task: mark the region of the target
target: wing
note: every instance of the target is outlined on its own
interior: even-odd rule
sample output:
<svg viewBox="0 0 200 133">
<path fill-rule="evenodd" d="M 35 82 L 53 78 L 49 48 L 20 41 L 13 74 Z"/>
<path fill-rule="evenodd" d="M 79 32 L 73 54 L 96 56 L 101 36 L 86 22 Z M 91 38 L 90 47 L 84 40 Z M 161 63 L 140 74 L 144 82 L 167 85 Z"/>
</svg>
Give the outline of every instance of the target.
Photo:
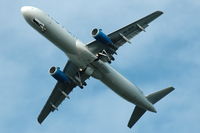
<svg viewBox="0 0 200 133">
<path fill-rule="evenodd" d="M 85 82 L 85 80 L 89 78 L 89 76 L 83 73 L 80 73 L 78 67 L 77 67 L 70 61 L 68 61 L 63 71 L 63 72 L 71 78 L 71 79 L 75 82 L 71 84 L 66 86 L 66 84 L 59 82 L 58 81 L 54 88 L 46 103 L 38 117 L 38 122 L 41 124 L 49 114 L 49 113 L 55 111 L 53 110 L 57 110 L 58 107 L 62 102 L 65 98 L 69 98 L 69 94 L 73 89 L 74 88 L 78 85 L 80 85 L 79 82 L 81 83 Z M 81 80 L 77 81 L 77 79 L 78 76 L 79 78 Z"/>
<path fill-rule="evenodd" d="M 90 50 L 95 54 L 97 54 L 103 50 L 106 50 L 108 54 L 113 55 L 119 47 L 126 43 L 127 42 L 131 43 L 130 42 L 129 40 L 142 31 L 145 31 L 145 28 L 148 27 L 148 24 L 158 17 L 164 13 L 160 11 L 157 11 L 141 19 L 126 26 L 108 35 L 108 36 L 112 41 L 115 47 L 114 49 L 109 46 L 110 45 L 102 44 L 102 43 L 98 41 L 94 41 L 90 43 L 87 45 L 89 50 Z"/>
</svg>

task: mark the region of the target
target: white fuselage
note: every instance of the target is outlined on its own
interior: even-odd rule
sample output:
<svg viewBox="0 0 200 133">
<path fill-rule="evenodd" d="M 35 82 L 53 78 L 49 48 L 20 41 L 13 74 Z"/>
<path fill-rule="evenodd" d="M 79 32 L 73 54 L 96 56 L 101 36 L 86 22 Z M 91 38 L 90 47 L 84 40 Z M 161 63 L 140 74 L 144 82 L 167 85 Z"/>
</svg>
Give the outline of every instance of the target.
<svg viewBox="0 0 200 133">
<path fill-rule="evenodd" d="M 21 10 L 26 21 L 35 29 L 49 40 L 65 53 L 73 63 L 79 67 L 80 69 L 84 69 L 88 66 L 89 66 L 95 71 L 90 75 L 98 79 L 108 86 L 110 88 L 119 95 L 128 101 L 150 111 L 156 112 L 155 108 L 153 106 L 146 98 L 139 88 L 138 88 L 132 83 L 115 70 L 109 65 L 107 63 L 100 60 L 94 62 L 94 61 L 97 57 L 90 51 L 88 49 L 83 43 L 74 37 L 62 26 L 48 15 L 41 10 L 37 8 L 29 6 L 24 6 Z"/>
</svg>

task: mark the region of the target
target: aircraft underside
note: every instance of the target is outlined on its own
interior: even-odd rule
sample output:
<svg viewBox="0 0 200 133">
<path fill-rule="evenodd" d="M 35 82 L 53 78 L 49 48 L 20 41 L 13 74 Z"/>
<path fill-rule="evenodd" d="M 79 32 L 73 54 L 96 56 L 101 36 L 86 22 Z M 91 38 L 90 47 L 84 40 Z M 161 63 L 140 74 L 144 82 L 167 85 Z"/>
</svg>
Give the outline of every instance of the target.
<svg viewBox="0 0 200 133">
<path fill-rule="evenodd" d="M 131 128 L 137 121 L 147 110 L 153 112 L 157 112 L 153 105 L 155 103 L 169 93 L 175 89 L 170 87 L 160 91 L 152 94 L 146 97 L 141 90 L 132 83 L 113 68 L 109 64 L 115 60 L 114 55 L 118 53 L 116 52 L 121 46 L 127 42 L 130 43 L 130 39 L 134 37 L 137 34 L 145 30 L 149 23 L 161 15 L 162 13 L 161 11 L 157 11 L 139 20 L 116 31 L 108 35 L 104 34 L 102 30 L 96 28 L 92 30 L 92 35 L 95 40 L 87 45 L 84 44 L 73 36 L 52 18 L 41 10 L 35 7 L 25 6 L 21 10 L 24 17 L 27 22 L 36 30 L 61 50 L 68 56 L 69 60 L 63 70 L 60 70 L 60 68 L 54 66 L 50 68 L 49 72 L 57 81 L 53 91 L 50 96 L 41 112 L 38 118 L 38 122 L 42 123 L 49 113 L 57 109 L 60 104 L 65 98 L 69 98 L 69 94 L 77 85 L 81 88 L 87 85 L 86 81 L 89 77 L 93 77 L 99 80 L 113 90 L 113 91 L 126 100 L 136 105 L 136 107 L 127 126 Z"/>
</svg>

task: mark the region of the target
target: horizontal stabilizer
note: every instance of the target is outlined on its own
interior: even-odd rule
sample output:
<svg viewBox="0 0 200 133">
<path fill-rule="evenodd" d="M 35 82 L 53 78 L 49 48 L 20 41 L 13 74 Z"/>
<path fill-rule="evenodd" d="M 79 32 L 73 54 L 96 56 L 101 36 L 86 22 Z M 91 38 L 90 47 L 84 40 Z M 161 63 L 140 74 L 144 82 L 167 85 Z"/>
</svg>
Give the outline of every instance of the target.
<svg viewBox="0 0 200 133">
<path fill-rule="evenodd" d="M 167 95 L 175 89 L 173 87 L 169 87 L 169 88 L 164 89 L 151 94 L 146 97 L 152 104 L 154 104 Z M 132 128 L 135 124 L 142 116 L 146 111 L 146 110 L 137 106 L 136 106 L 133 112 L 129 121 L 128 126 L 130 128 Z"/>
<path fill-rule="evenodd" d="M 146 111 L 146 110 L 137 106 L 134 108 L 134 110 L 129 121 L 128 126 L 130 128 L 132 128 L 133 124 L 134 126 L 135 124 L 142 116 Z"/>
<path fill-rule="evenodd" d="M 151 94 L 146 97 L 152 104 L 154 104 L 167 95 L 175 89 L 172 87 L 168 87 L 168 88 L 161 90 Z"/>
</svg>

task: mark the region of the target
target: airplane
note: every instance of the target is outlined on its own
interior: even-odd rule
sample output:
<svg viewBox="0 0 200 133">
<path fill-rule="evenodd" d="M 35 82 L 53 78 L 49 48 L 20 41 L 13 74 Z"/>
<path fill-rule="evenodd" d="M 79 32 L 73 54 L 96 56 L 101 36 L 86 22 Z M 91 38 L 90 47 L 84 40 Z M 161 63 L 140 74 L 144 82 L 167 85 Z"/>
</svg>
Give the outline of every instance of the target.
<svg viewBox="0 0 200 133">
<path fill-rule="evenodd" d="M 91 33 L 95 40 L 87 44 L 85 44 L 75 37 L 49 15 L 40 9 L 30 6 L 22 6 L 21 11 L 22 15 L 29 25 L 45 37 L 66 54 L 69 59 L 66 64 L 63 70 L 58 67 L 54 66 L 49 69 L 49 73 L 57 82 L 52 92 L 37 119 L 40 124 L 43 122 L 50 113 L 55 111 L 65 98 L 69 98 L 69 94 L 74 88 L 78 86 L 82 88 L 87 85 L 86 80 L 92 77 L 99 80 L 111 89 L 120 96 L 129 102 L 136 105 L 128 123 L 128 127 L 132 128 L 135 124 L 142 116 L 146 111 L 157 112 L 153 104 L 154 104 L 174 90 L 174 87 L 169 87 L 156 92 L 146 96 L 144 94 L 141 90 L 109 65 L 113 61 L 115 60 L 114 55 L 117 55 L 117 50 L 122 46 L 127 43 L 131 43 L 130 40 L 139 33 L 145 30 L 153 20 L 164 13 L 161 11 L 156 11 L 149 15 L 120 29 L 117 30 L 107 35 L 101 30 L 103 29 L 94 28 Z"/>
</svg>

